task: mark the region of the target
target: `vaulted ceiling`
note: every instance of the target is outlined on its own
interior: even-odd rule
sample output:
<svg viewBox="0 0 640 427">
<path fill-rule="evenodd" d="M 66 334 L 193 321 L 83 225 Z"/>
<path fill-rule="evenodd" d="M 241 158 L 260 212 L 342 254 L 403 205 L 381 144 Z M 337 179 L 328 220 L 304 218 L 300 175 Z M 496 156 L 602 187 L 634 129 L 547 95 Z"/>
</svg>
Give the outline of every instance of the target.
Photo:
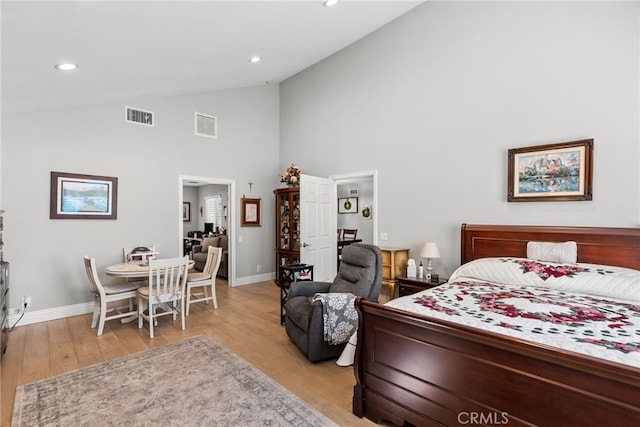
<svg viewBox="0 0 640 427">
<path fill-rule="evenodd" d="M 23 112 L 65 108 L 135 99 L 212 91 L 280 82 L 342 49 L 419 5 L 423 1 L 381 1 L 343 0 L 333 7 L 323 7 L 322 0 L 278 1 L 5 1 L 1 1 L 1 97 L 3 113 Z M 79 66 L 75 71 L 63 72 L 53 67 L 62 62 L 73 62 Z M 257 64 L 249 61 L 254 55 L 262 58 Z"/>
</svg>

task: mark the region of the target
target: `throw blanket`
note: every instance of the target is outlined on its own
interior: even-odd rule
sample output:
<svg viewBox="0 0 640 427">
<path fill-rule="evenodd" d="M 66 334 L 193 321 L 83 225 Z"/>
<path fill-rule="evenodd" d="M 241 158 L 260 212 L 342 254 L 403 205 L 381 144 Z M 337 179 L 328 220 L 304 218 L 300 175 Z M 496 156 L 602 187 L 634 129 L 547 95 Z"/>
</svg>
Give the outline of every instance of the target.
<svg viewBox="0 0 640 427">
<path fill-rule="evenodd" d="M 341 344 L 347 342 L 357 327 L 358 316 L 354 304 L 356 296 L 350 293 L 316 293 L 311 302 L 320 301 L 323 307 L 324 339 L 328 344 L 333 345 Z"/>
</svg>

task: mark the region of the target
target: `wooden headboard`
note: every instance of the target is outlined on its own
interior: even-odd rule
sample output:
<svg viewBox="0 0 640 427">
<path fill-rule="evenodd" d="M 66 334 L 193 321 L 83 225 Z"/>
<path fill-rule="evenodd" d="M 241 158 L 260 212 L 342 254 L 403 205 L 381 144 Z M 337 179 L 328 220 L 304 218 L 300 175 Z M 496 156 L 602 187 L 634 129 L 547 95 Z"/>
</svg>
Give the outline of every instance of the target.
<svg viewBox="0 0 640 427">
<path fill-rule="evenodd" d="M 577 245 L 577 261 L 583 263 L 590 263 L 626 267 L 640 270 L 640 228 L 577 227 L 561 226 L 487 225 L 461 224 L 461 262 L 464 263 L 478 258 L 507 256 L 516 257 L 526 257 L 526 246 L 529 241 L 539 241 L 554 242 L 575 241 Z"/>
</svg>

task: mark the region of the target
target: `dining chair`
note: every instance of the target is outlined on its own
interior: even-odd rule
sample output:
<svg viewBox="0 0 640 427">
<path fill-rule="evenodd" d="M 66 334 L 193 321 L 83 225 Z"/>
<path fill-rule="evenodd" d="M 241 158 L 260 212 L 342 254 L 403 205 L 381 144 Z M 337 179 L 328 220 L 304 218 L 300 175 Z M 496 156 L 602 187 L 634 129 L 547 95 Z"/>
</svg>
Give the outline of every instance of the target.
<svg viewBox="0 0 640 427">
<path fill-rule="evenodd" d="M 162 259 L 150 259 L 149 264 L 149 286 L 140 287 L 137 292 L 138 298 L 138 327 L 142 328 L 145 320 L 149 323 L 150 339 L 154 339 L 154 327 L 157 323 L 157 318 L 166 315 L 172 315 L 174 322 L 180 312 L 182 330 L 185 330 L 184 296 L 188 267 L 188 256 L 174 258 Z M 157 312 L 157 308 L 161 308 L 161 313 Z M 145 308 L 148 309 L 145 315 Z"/>
<path fill-rule="evenodd" d="M 358 230 L 356 229 L 343 229 L 343 240 L 351 240 L 356 239 L 357 234 Z"/>
<path fill-rule="evenodd" d="M 337 230 L 337 239 L 338 241 L 341 240 L 342 236 L 342 230 L 343 229 L 339 228 Z"/>
<path fill-rule="evenodd" d="M 126 263 L 131 261 L 135 261 L 146 260 L 150 256 L 157 255 L 157 253 L 154 246 L 139 246 L 134 248 L 123 248 L 123 262 Z"/>
<path fill-rule="evenodd" d="M 189 273 L 187 277 L 186 290 L 186 308 L 185 313 L 188 317 L 190 310 L 190 304 L 198 302 L 205 302 L 206 305 L 210 299 L 213 303 L 214 310 L 218 308 L 215 285 L 216 283 L 216 278 L 222 259 L 222 247 L 209 246 L 208 250 L 206 263 L 202 272 Z M 198 292 L 192 292 L 192 288 L 203 288 Z M 210 288 L 210 296 L 207 289 Z"/>
<path fill-rule="evenodd" d="M 134 302 L 139 288 L 139 284 L 135 282 L 126 282 L 115 284 L 102 284 L 98 276 L 95 263 L 95 259 L 84 255 L 84 262 L 86 273 L 91 284 L 94 297 L 94 304 L 91 328 L 98 326 L 97 336 L 102 336 L 106 320 L 118 319 L 126 317 L 135 316 Z M 114 310 L 117 314 L 106 315 Z M 117 301 L 124 304 L 114 306 Z M 126 308 L 129 311 L 121 311 Z"/>
</svg>

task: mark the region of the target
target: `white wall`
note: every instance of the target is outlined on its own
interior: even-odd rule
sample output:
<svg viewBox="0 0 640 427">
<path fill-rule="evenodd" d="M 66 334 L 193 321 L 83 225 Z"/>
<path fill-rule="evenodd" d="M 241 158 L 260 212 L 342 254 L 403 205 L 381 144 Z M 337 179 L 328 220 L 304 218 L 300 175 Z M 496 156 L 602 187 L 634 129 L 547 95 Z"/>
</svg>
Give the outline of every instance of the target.
<svg viewBox="0 0 640 427">
<path fill-rule="evenodd" d="M 248 182 L 254 182 L 252 196 L 263 198 L 263 224 L 274 223 L 272 189 L 278 186 L 279 102 L 278 86 L 274 85 L 193 95 L 141 100 L 69 110 L 2 116 L 2 208 L 6 210 L 4 225 L 5 259 L 11 262 L 11 308 L 18 308 L 22 295 L 31 295 L 33 311 L 82 303 L 91 300 L 81 258 L 86 254 L 96 258 L 99 270 L 122 259 L 122 247 L 153 243 L 162 256 L 177 256 L 182 244 L 179 229 L 182 207 L 178 200 L 180 175 L 233 179 L 239 196 L 248 191 Z M 58 171 L 119 177 L 117 220 L 49 220 L 49 184 L 51 171 Z M 243 236 L 243 243 L 236 244 L 238 278 L 243 279 L 255 274 L 255 266 L 246 265 L 240 261 L 248 258 L 267 267 L 273 265 L 273 227 L 239 228 L 238 214 L 233 219 L 237 236 Z M 218 140 L 194 136 L 194 111 L 218 116 Z M 152 128 L 123 122 L 125 104 L 156 112 L 156 125 Z M 239 213 L 239 200 L 232 200 L 234 213 Z"/>
<path fill-rule="evenodd" d="M 561 225 L 640 226 L 639 125 L 639 2 L 427 2 L 378 31 L 281 84 L 280 170 L 293 161 L 307 174 L 320 176 L 378 169 L 379 230 L 390 238 L 380 245 L 410 247 L 415 258 L 423 241 L 437 241 L 443 258 L 434 264 L 436 269 L 449 275 L 459 263 L 459 229 L 461 223 L 553 224 Z M 507 149 L 594 137 L 594 201 L 507 203 Z"/>
</svg>

